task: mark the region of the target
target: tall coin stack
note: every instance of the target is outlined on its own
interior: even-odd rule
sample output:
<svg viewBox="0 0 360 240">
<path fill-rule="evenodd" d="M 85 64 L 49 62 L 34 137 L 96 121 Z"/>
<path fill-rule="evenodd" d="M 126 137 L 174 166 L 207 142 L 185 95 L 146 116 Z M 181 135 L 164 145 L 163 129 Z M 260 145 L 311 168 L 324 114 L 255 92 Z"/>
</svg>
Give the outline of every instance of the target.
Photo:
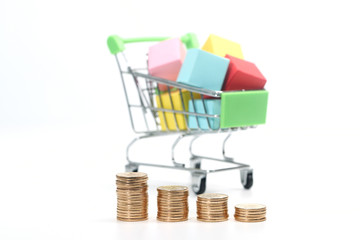
<svg viewBox="0 0 360 240">
<path fill-rule="evenodd" d="M 159 221 L 172 222 L 186 221 L 188 218 L 188 188 L 184 186 L 162 186 L 157 188 L 158 194 L 157 201 L 158 205 L 158 209 L 157 218 Z"/>
<path fill-rule="evenodd" d="M 266 220 L 266 206 L 261 204 L 239 204 L 235 206 L 235 215 L 234 213 L 235 220 L 242 222 L 261 222 Z"/>
<path fill-rule="evenodd" d="M 216 222 L 225 221 L 229 218 L 228 211 L 228 197 L 226 194 L 210 193 L 206 193 L 204 194 L 198 195 L 197 200 L 197 219 L 201 221 L 208 222 Z"/>
<path fill-rule="evenodd" d="M 117 219 L 123 221 L 142 221 L 148 219 L 148 205 L 147 180 L 148 178 L 146 173 L 134 172 L 126 172 L 124 173 L 120 173 L 116 175 L 117 195 Z"/>
</svg>

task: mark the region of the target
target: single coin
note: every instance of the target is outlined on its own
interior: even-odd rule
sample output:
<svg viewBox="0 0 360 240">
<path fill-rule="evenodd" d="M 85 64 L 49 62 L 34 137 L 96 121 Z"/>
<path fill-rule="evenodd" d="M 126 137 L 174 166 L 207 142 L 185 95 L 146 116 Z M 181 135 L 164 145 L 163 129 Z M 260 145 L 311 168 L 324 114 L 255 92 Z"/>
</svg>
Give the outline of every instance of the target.
<svg viewBox="0 0 360 240">
<path fill-rule="evenodd" d="M 168 185 L 170 186 L 161 186 L 156 189 L 159 191 L 171 191 L 169 192 L 176 191 L 188 191 L 188 187 L 184 186 L 172 185 Z"/>
<path fill-rule="evenodd" d="M 180 197 L 189 196 L 189 193 L 187 192 L 181 192 L 171 191 L 173 192 L 169 191 L 164 193 L 165 192 L 159 191 L 158 192 L 158 196 L 165 197 L 163 198 L 169 197 L 167 198 L 172 197 Z"/>
<path fill-rule="evenodd" d="M 209 208 L 213 207 L 215 208 L 224 207 L 228 207 L 228 203 L 226 202 L 222 203 L 218 203 L 218 204 L 213 203 L 209 204 L 211 203 L 208 204 L 204 203 L 197 203 L 196 205 L 199 207 L 211 207 Z"/>
<path fill-rule="evenodd" d="M 187 201 L 188 197 L 189 196 L 183 197 L 177 197 L 173 198 L 169 197 L 168 198 L 164 198 L 160 196 L 159 195 L 157 199 L 158 201 L 169 202 L 178 202 Z"/>
<path fill-rule="evenodd" d="M 239 218 L 235 218 L 236 221 L 243 222 L 249 222 L 247 223 L 254 222 L 261 222 L 266 221 L 266 218 L 258 219 L 251 219 L 251 220 Z"/>
<path fill-rule="evenodd" d="M 140 183 L 147 182 L 148 178 L 146 177 L 124 177 L 126 178 L 121 177 L 117 177 L 116 180 L 117 183 L 125 183 L 123 184 L 130 183 L 136 183 L 136 182 Z"/>
<path fill-rule="evenodd" d="M 266 206 L 262 204 L 259 204 L 250 203 L 246 204 L 238 204 L 234 207 L 236 208 L 248 210 L 259 210 L 266 209 Z"/>
<path fill-rule="evenodd" d="M 181 213 L 171 213 L 165 214 L 167 213 L 161 213 L 161 214 L 159 213 L 156 215 L 160 217 L 161 216 L 165 217 L 174 218 L 184 217 L 188 215 L 188 212 L 185 212 Z"/>
<path fill-rule="evenodd" d="M 258 219 L 266 217 L 266 215 L 264 214 L 260 215 L 247 216 L 241 215 L 234 215 L 234 217 L 249 219 Z"/>
<path fill-rule="evenodd" d="M 198 195 L 198 199 L 202 199 L 200 200 L 205 199 L 227 199 L 228 197 L 229 196 L 225 194 L 215 193 L 206 193 Z"/>
<path fill-rule="evenodd" d="M 117 217 L 117 220 L 122 221 L 131 222 L 144 221 L 148 220 L 148 217 L 144 218 L 134 219 L 125 218 Z"/>
<path fill-rule="evenodd" d="M 251 210 L 235 209 L 236 214 L 237 213 L 252 214 L 257 214 L 266 213 L 266 210 L 258 210 L 260 211 Z"/>
<path fill-rule="evenodd" d="M 185 218 L 174 219 L 170 218 L 161 218 L 157 217 L 157 220 L 164 222 L 178 222 L 187 221 L 188 219 L 187 217 Z"/>
<path fill-rule="evenodd" d="M 221 215 L 199 215 L 196 217 L 203 219 L 222 219 L 226 218 L 226 219 L 230 216 L 227 214 L 223 214 Z"/>
<path fill-rule="evenodd" d="M 147 174 L 142 172 L 122 172 L 124 173 L 119 173 L 115 176 L 118 178 L 138 178 L 147 177 Z"/>
<path fill-rule="evenodd" d="M 121 208 L 117 208 L 117 212 L 119 213 L 132 215 L 135 214 L 147 214 L 147 208 L 137 209 L 129 209 Z"/>
<path fill-rule="evenodd" d="M 198 222 L 199 221 L 206 222 L 221 222 L 229 220 L 227 219 L 229 218 L 214 219 L 205 219 L 197 217 Z"/>
<path fill-rule="evenodd" d="M 145 213 L 127 213 L 117 212 L 117 215 L 120 217 L 135 218 L 140 218 L 145 217 L 148 215 Z"/>
</svg>

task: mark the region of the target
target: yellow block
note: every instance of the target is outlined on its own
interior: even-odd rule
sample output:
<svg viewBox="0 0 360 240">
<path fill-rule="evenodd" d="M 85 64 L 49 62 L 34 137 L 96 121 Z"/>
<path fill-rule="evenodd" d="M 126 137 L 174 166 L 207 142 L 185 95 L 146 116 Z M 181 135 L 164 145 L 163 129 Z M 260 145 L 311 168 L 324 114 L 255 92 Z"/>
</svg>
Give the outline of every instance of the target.
<svg viewBox="0 0 360 240">
<path fill-rule="evenodd" d="M 183 101 L 186 110 L 183 109 L 183 105 L 181 99 L 181 95 L 179 90 L 171 91 L 171 96 L 174 108 L 174 110 L 180 111 L 188 111 L 189 101 L 191 99 L 190 92 L 184 90 L 182 91 Z M 165 131 L 167 130 L 165 121 L 164 120 L 164 114 L 166 119 L 167 125 L 169 130 L 177 130 L 174 115 L 172 112 L 167 112 L 157 111 L 160 119 L 161 130 Z M 167 92 L 162 94 L 161 95 L 162 107 L 161 107 L 159 94 L 156 97 L 157 108 L 172 109 L 171 104 L 170 96 Z M 179 130 L 186 130 L 186 122 L 185 118 L 187 115 L 176 113 L 175 115 Z M 201 95 L 193 93 L 194 99 L 199 99 Z"/>
<path fill-rule="evenodd" d="M 240 44 L 234 42 L 217 36 L 212 34 L 208 37 L 208 39 L 207 40 L 202 48 L 202 50 L 206 51 L 221 57 L 225 57 L 226 54 L 242 59 L 244 59 Z"/>
</svg>

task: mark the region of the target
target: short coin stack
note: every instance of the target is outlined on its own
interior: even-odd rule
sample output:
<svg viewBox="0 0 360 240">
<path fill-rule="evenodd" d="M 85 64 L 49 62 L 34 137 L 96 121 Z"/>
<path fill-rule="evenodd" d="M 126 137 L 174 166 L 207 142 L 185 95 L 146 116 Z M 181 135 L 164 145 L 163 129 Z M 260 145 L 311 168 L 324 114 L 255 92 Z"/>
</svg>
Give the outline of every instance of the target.
<svg viewBox="0 0 360 240">
<path fill-rule="evenodd" d="M 148 205 L 147 180 L 148 178 L 146 173 L 134 172 L 127 172 L 125 173 L 120 173 L 116 175 L 117 195 L 117 219 L 123 221 L 142 221 L 148 219 Z"/>
<path fill-rule="evenodd" d="M 188 188 L 184 186 L 162 186 L 157 188 L 158 194 L 157 200 L 158 208 L 157 219 L 160 221 L 171 222 L 186 221 L 188 218 Z"/>
<path fill-rule="evenodd" d="M 266 206 L 261 204 L 239 204 L 235 206 L 235 215 L 234 213 L 235 220 L 242 222 L 261 222 L 266 220 Z"/>
<path fill-rule="evenodd" d="M 228 197 L 226 194 L 210 193 L 206 193 L 204 194 L 198 195 L 197 200 L 197 218 L 199 221 L 210 222 L 216 222 L 225 221 L 229 218 L 228 211 Z"/>
</svg>

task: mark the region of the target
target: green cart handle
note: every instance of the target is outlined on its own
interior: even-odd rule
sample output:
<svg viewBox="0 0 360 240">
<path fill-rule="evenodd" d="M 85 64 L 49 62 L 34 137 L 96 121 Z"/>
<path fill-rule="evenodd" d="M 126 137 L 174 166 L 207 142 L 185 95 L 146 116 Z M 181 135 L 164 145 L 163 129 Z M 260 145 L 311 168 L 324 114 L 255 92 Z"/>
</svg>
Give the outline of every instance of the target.
<svg viewBox="0 0 360 240">
<path fill-rule="evenodd" d="M 154 42 L 161 41 L 171 38 L 169 37 L 153 37 L 133 38 L 123 39 L 116 35 L 112 35 L 108 37 L 107 42 L 108 47 L 112 55 L 113 54 L 117 54 L 124 51 L 125 49 L 125 44 L 131 43 L 142 42 Z M 194 48 L 198 48 L 199 44 L 197 37 L 194 33 L 190 33 L 186 34 L 180 38 L 187 48 L 188 49 Z"/>
</svg>

